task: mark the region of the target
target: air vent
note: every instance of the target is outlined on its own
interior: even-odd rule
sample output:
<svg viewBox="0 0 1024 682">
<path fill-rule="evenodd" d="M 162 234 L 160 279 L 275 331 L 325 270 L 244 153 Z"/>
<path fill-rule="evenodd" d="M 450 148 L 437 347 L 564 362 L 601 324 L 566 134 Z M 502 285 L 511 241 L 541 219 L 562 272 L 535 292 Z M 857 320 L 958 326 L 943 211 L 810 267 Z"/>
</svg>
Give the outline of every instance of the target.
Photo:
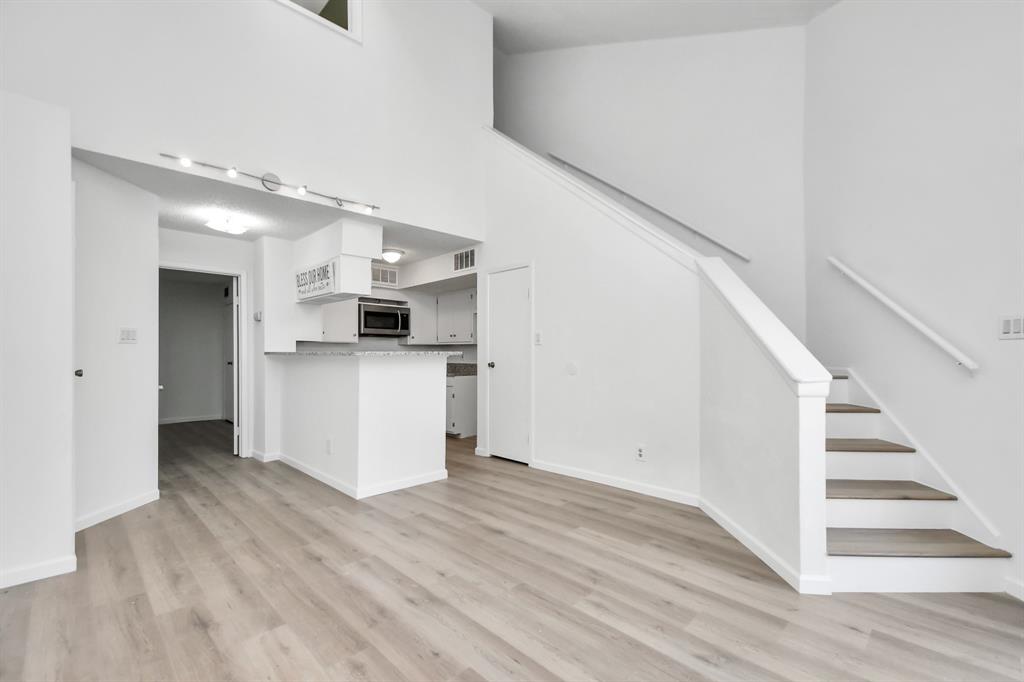
<svg viewBox="0 0 1024 682">
<path fill-rule="evenodd" d="M 463 270 L 475 267 L 475 249 L 469 249 L 454 254 L 454 270 L 457 271 Z"/>
<path fill-rule="evenodd" d="M 372 284 L 376 286 L 394 288 L 398 288 L 398 269 L 375 264 L 372 264 Z"/>
</svg>

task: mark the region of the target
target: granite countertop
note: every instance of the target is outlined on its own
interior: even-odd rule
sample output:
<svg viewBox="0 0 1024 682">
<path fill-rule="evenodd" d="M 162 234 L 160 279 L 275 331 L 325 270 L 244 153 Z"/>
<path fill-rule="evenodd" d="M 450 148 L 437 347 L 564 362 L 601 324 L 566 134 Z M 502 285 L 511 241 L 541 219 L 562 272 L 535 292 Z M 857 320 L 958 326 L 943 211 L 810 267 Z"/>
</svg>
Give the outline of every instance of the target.
<svg viewBox="0 0 1024 682">
<path fill-rule="evenodd" d="M 449 362 L 447 366 L 447 377 L 468 376 L 477 376 L 477 364 L 472 362 Z"/>
<path fill-rule="evenodd" d="M 379 357 L 402 356 L 454 357 L 459 357 L 463 356 L 463 351 L 380 351 L 336 350 L 305 350 L 290 352 L 265 352 L 265 356 L 328 356 L 351 357 Z"/>
</svg>

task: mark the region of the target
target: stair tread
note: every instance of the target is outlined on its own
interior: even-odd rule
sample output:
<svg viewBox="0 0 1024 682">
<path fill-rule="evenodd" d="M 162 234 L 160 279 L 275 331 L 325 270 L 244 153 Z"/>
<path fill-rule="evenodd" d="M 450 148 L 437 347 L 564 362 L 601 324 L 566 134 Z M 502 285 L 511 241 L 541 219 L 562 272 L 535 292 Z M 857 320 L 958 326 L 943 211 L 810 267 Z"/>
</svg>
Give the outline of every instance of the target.
<svg viewBox="0 0 1024 682">
<path fill-rule="evenodd" d="M 1011 556 L 1009 552 L 988 546 L 956 531 L 949 529 L 887 529 L 865 528 L 827 528 L 827 547 L 829 556 L 913 557 L 928 558 L 1002 558 Z"/>
<path fill-rule="evenodd" d="M 872 407 L 848 403 L 826 403 L 826 413 L 872 413 L 870 414 L 880 413 L 880 409 Z"/>
<path fill-rule="evenodd" d="M 900 500 L 957 500 L 956 496 L 914 481 L 904 480 L 865 480 L 843 479 L 827 479 L 826 484 L 826 499 Z"/>
<path fill-rule="evenodd" d="M 883 453 L 887 452 L 898 453 L 912 453 L 917 452 L 914 448 L 889 441 L 875 438 L 826 438 L 826 452 L 862 452 Z"/>
</svg>

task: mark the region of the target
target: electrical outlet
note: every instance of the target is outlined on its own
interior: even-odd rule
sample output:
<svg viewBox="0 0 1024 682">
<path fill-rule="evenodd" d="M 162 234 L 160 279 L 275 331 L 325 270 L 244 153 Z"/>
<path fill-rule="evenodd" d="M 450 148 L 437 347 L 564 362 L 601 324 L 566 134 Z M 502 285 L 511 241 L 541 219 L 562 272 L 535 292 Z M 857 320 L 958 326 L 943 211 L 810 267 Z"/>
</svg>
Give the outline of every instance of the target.
<svg viewBox="0 0 1024 682">
<path fill-rule="evenodd" d="M 636 462 L 647 462 L 647 455 L 645 451 L 645 446 L 639 445 L 636 450 L 635 456 Z"/>
<path fill-rule="evenodd" d="M 329 436 L 326 440 L 326 455 L 333 455 L 333 439 Z"/>
<path fill-rule="evenodd" d="M 1024 315 L 1015 315 L 1013 316 L 1005 316 L 1000 318 L 1000 327 L 998 337 L 999 340 L 1017 340 L 1024 339 Z"/>
</svg>

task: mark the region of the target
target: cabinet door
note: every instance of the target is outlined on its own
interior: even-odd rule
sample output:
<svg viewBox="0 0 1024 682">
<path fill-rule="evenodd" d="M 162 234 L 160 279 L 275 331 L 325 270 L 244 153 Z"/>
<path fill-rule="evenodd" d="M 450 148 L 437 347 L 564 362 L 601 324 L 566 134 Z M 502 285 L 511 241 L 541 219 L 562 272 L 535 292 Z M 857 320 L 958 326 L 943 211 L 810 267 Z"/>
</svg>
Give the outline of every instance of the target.
<svg viewBox="0 0 1024 682">
<path fill-rule="evenodd" d="M 340 302 L 322 305 L 321 307 L 323 327 L 322 341 L 336 343 L 358 343 L 358 300 L 353 299 Z"/>
<path fill-rule="evenodd" d="M 437 337 L 439 343 L 448 343 L 469 344 L 476 343 L 475 334 L 476 290 L 472 289 L 439 294 L 437 298 Z"/>
<path fill-rule="evenodd" d="M 437 318 L 437 299 L 436 295 L 417 292 L 401 292 L 402 298 L 408 300 L 410 311 L 410 336 L 402 337 L 399 342 L 404 345 L 433 345 L 438 343 Z"/>
<path fill-rule="evenodd" d="M 453 327 L 453 341 L 457 343 L 468 344 L 476 343 L 475 334 L 476 290 L 468 290 L 455 293 L 459 294 L 455 301 L 456 309 Z"/>
<path fill-rule="evenodd" d="M 446 386 L 446 419 L 445 432 L 455 433 L 456 424 L 454 420 L 456 396 L 455 395 L 455 389 L 452 383 L 449 382 Z"/>
<path fill-rule="evenodd" d="M 457 294 L 460 292 L 448 292 L 437 295 L 436 316 L 437 325 L 436 336 L 438 343 L 455 343 L 455 338 L 454 328 L 458 305 L 457 302 Z"/>
</svg>

